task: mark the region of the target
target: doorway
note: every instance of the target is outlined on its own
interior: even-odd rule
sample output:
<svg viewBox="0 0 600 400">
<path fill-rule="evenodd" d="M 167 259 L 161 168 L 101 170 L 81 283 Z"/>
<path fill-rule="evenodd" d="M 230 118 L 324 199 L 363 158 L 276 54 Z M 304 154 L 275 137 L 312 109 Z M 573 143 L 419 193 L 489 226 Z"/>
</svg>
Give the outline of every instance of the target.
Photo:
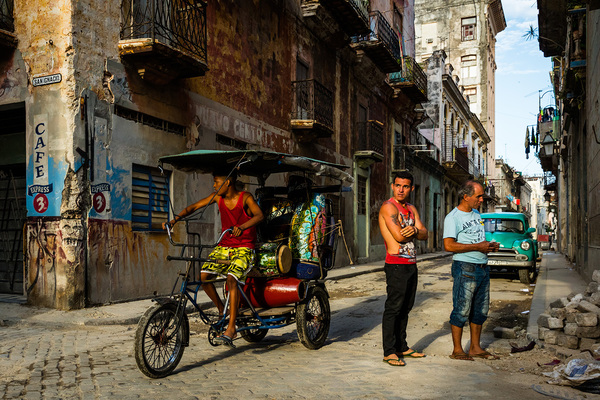
<svg viewBox="0 0 600 400">
<path fill-rule="evenodd" d="M 24 294 L 23 255 L 23 238 L 26 215 L 26 168 L 25 103 L 19 103 L 4 106 L 0 106 L 0 124 L 2 128 L 0 139 L 3 143 L 0 147 L 0 293 L 9 294 Z"/>
</svg>

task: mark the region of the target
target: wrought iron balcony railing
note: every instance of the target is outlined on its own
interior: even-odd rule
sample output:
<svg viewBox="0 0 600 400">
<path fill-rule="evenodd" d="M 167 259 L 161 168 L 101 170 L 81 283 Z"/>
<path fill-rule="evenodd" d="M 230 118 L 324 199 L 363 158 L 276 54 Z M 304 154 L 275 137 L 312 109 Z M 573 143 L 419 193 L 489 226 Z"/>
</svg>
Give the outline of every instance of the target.
<svg viewBox="0 0 600 400">
<path fill-rule="evenodd" d="M 14 32 L 14 19 L 13 15 L 14 9 L 14 0 L 0 0 L 0 30 L 4 30 L 8 32 Z"/>
<path fill-rule="evenodd" d="M 122 22 L 120 36 L 121 40 L 148 39 L 152 42 L 157 42 L 191 55 L 206 64 L 207 58 L 207 40 L 206 3 L 201 0 L 122 0 L 121 13 Z"/>
<path fill-rule="evenodd" d="M 404 56 L 402 59 L 402 71 L 390 73 L 388 78 L 391 84 L 400 86 L 401 90 L 406 92 L 406 94 L 417 102 L 427 101 L 427 76 L 419 64 L 411 56 Z"/>
<path fill-rule="evenodd" d="M 301 0 L 301 4 L 304 18 L 312 18 L 318 15 L 317 8 L 322 5 L 338 23 L 340 28 L 350 36 L 369 33 L 369 0 Z M 330 23 L 331 18 L 319 18 L 319 25 L 316 25 L 316 29 L 329 32 L 331 28 Z"/>
<path fill-rule="evenodd" d="M 384 154 L 384 133 L 383 124 L 378 121 L 371 120 L 357 123 L 356 136 L 356 151 L 373 151 L 382 155 Z"/>
<path fill-rule="evenodd" d="M 329 130 L 333 131 L 333 92 L 316 80 L 312 79 L 310 80 L 296 81 L 292 82 L 292 91 L 293 95 L 292 104 L 292 113 L 291 117 L 293 124 L 296 123 L 300 126 L 304 124 L 298 121 L 310 121 L 307 126 L 305 123 L 304 127 L 312 128 L 317 124 Z"/>
<path fill-rule="evenodd" d="M 364 50 L 384 72 L 395 72 L 400 70 L 400 62 L 401 54 L 398 34 L 392 29 L 389 23 L 380 11 L 371 11 L 369 18 L 371 32 L 365 35 L 361 35 L 352 37 L 352 42 L 357 44 L 359 48 Z"/>
</svg>

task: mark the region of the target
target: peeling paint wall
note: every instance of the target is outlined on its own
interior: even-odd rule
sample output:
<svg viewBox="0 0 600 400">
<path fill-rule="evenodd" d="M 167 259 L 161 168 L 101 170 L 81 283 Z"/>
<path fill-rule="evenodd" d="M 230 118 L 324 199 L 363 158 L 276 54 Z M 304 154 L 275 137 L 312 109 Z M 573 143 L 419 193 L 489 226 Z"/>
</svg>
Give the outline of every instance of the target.
<svg viewBox="0 0 600 400">
<path fill-rule="evenodd" d="M 360 64 L 350 46 L 335 47 L 319 39 L 304 21 L 299 0 L 267 1 L 209 1 L 207 9 L 208 43 L 208 71 L 204 76 L 158 85 L 145 80 L 119 57 L 120 1 L 105 2 L 61 0 L 53 2 L 15 0 L 15 32 L 20 44 L 9 59 L 0 59 L 0 105 L 25 101 L 27 116 L 26 140 L 27 178 L 26 282 L 30 304 L 66 309 L 168 293 L 182 264 L 165 262 L 166 255 L 174 252 L 163 232 L 136 231 L 132 226 L 133 165 L 156 167 L 159 157 L 194 149 L 232 149 L 216 140 L 218 135 L 245 143 L 250 147 L 299 154 L 352 166 L 359 98 L 369 106 L 369 117 L 385 124 L 384 161 L 371 166 L 369 229 L 372 247 L 383 247 L 376 220 L 379 204 L 389 196 L 390 143 L 393 121 L 400 121 L 409 133 L 409 122 L 405 115 L 415 107 L 407 98 L 393 103 L 385 77 L 367 57 Z M 332 90 L 334 98 L 334 132 L 332 137 L 299 143 L 291 131 L 292 81 L 296 80 L 296 58 L 308 63 L 311 76 Z M 206 195 L 211 177 L 171 170 L 170 188 L 175 212 Z M 185 127 L 185 135 L 178 135 L 119 115 L 118 107 Z M 353 193 L 345 194 L 341 207 L 346 236 L 353 253 Z M 203 241 L 212 241 L 219 230 L 217 213 L 211 208 L 198 224 Z M 406 38 L 411 38 L 412 1 L 393 1 L 404 13 Z M 60 74 L 62 81 L 44 86 L 32 86 L 33 78 Z M 389 10 L 392 3 L 377 1 L 372 7 Z M 342 246 L 337 263 L 348 262 Z M 179 240 L 185 236 L 183 225 L 175 230 Z"/>
</svg>

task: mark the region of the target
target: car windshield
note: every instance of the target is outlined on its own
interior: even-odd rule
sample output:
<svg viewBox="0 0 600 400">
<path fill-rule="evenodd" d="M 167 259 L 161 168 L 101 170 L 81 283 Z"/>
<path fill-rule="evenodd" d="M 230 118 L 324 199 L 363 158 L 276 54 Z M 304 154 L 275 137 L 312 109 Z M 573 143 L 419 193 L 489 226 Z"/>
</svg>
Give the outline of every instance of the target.
<svg viewBox="0 0 600 400">
<path fill-rule="evenodd" d="M 489 218 L 491 219 L 484 219 L 484 227 L 486 232 L 492 232 L 490 233 L 499 232 L 506 232 L 519 233 L 524 234 L 524 229 L 523 222 L 519 220 L 513 219 Z"/>
</svg>

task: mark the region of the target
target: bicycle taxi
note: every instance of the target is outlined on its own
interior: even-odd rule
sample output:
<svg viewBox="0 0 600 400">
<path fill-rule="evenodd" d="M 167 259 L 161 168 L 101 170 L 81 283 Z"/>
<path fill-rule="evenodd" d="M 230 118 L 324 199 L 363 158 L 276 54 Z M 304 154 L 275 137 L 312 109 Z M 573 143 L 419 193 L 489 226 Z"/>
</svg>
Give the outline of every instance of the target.
<svg viewBox="0 0 600 400">
<path fill-rule="evenodd" d="M 229 151 L 197 150 L 181 154 L 162 157 L 159 161 L 180 170 L 208 173 L 225 168 L 256 181 L 255 197 L 265 217 L 259 228 L 255 262 L 244 284 L 238 283 L 241 300 L 236 323 L 237 333 L 248 342 L 260 342 L 270 329 L 281 328 L 295 323 L 299 341 L 309 349 L 318 349 L 323 346 L 329 332 L 330 314 L 328 295 L 324 282 L 328 271 L 334 264 L 338 237 L 343 235 L 341 221 L 337 221 L 333 213 L 334 203 L 327 195 L 335 194 L 339 202 L 344 192 L 350 189 L 343 184 L 352 182 L 352 177 L 344 171 L 345 166 L 303 157 L 267 151 Z M 178 274 L 171 295 L 154 299 L 155 303 L 140 319 L 135 336 L 135 358 L 140 371 L 151 378 L 160 378 L 170 374 L 180 361 L 190 336 L 188 313 L 197 312 L 201 321 L 209 325 L 208 342 L 215 347 L 219 344 L 214 340 L 227 328 L 229 320 L 228 311 L 222 316 L 203 310 L 198 303 L 198 293 L 202 291 L 199 270 L 203 263 L 210 260 L 205 256 L 229 231 L 223 231 L 215 244 L 203 244 L 198 233 L 193 230 L 193 220 L 201 217 L 186 217 L 186 231 L 188 240 L 184 243 L 175 242 L 169 226 L 167 232 L 171 245 L 179 250 L 178 255 L 167 256 L 168 261 L 186 261 L 186 270 Z M 226 296 L 225 310 L 229 310 Z M 226 295 L 227 287 L 222 285 Z"/>
</svg>

